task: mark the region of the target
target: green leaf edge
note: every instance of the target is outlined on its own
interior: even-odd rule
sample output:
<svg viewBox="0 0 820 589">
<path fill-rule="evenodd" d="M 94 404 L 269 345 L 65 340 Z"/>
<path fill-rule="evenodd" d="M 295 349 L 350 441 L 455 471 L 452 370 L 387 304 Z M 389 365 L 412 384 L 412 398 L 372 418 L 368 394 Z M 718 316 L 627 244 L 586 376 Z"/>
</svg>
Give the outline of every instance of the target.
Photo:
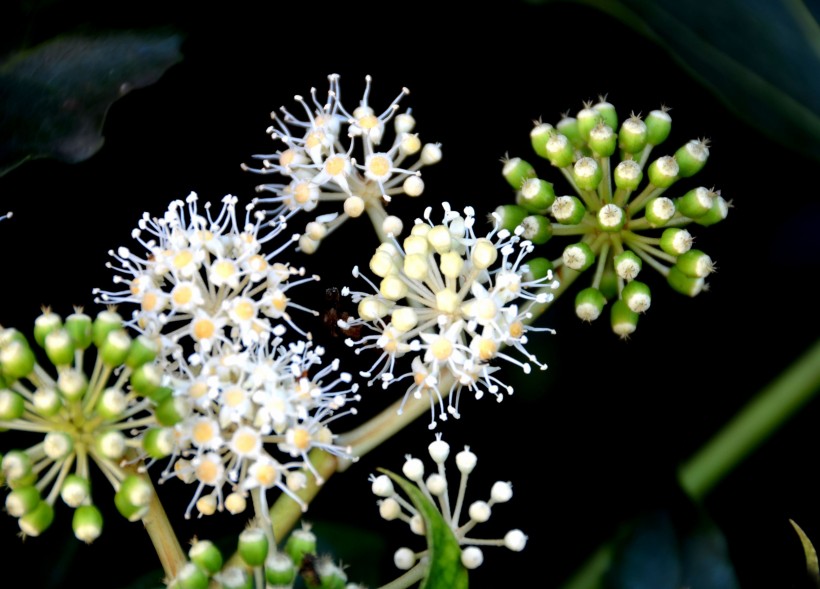
<svg viewBox="0 0 820 589">
<path fill-rule="evenodd" d="M 377 469 L 391 478 L 407 495 L 424 520 L 429 553 L 429 566 L 419 589 L 467 589 L 469 581 L 467 570 L 461 562 L 461 549 L 457 539 L 437 508 L 422 493 L 414 484 L 400 476 L 388 470 L 381 468 Z"/>
<path fill-rule="evenodd" d="M 807 571 L 809 576 L 814 582 L 817 587 L 820 587 L 820 565 L 816 551 L 808 537 L 794 520 L 789 519 L 790 523 L 799 537 L 805 554 Z"/>
</svg>

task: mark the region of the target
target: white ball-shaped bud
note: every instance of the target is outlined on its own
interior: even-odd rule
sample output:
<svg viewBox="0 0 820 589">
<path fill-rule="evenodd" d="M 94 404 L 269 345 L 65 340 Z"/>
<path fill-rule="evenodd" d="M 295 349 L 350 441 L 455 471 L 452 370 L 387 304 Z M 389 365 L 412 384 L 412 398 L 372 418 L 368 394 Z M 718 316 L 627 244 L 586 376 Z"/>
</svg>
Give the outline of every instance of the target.
<svg viewBox="0 0 820 589">
<path fill-rule="evenodd" d="M 491 498 L 496 503 L 503 503 L 509 501 L 512 497 L 512 487 L 509 482 L 497 481 L 494 484 L 491 490 Z"/>
<path fill-rule="evenodd" d="M 460 472 L 464 474 L 468 474 L 472 472 L 476 465 L 477 461 L 477 456 L 466 447 L 465 449 L 456 455 L 456 463 Z"/>
<path fill-rule="evenodd" d="M 522 551 L 526 545 L 528 537 L 519 529 L 514 529 L 507 533 L 504 538 L 504 545 L 510 550 L 518 552 Z"/>
<path fill-rule="evenodd" d="M 226 510 L 233 515 L 244 512 L 247 506 L 247 502 L 244 496 L 240 493 L 232 492 L 225 499 L 224 505 Z"/>
<path fill-rule="evenodd" d="M 425 187 L 424 182 L 420 176 L 415 175 L 411 175 L 404 180 L 403 185 L 403 189 L 404 193 L 411 197 L 415 197 L 420 196 L 423 192 Z"/>
<path fill-rule="evenodd" d="M 392 482 L 387 475 L 379 475 L 372 480 L 371 489 L 374 495 L 381 497 L 389 497 L 395 493 Z"/>
<path fill-rule="evenodd" d="M 422 461 L 417 458 L 408 458 L 402 467 L 402 471 L 406 478 L 412 481 L 417 482 L 422 481 L 424 474 L 424 466 Z"/>
<path fill-rule="evenodd" d="M 439 144 L 426 144 L 422 149 L 420 160 L 424 165 L 429 165 L 434 164 L 440 161 L 442 157 L 442 152 Z"/>
<path fill-rule="evenodd" d="M 401 513 L 401 508 L 398 502 L 392 498 L 388 498 L 379 502 L 379 512 L 381 517 L 387 521 L 391 521 L 398 518 Z"/>
<path fill-rule="evenodd" d="M 388 215 L 384 220 L 382 224 L 382 229 L 385 235 L 392 235 L 396 237 L 400 236 L 403 230 L 403 223 L 399 217 L 392 215 Z"/>
<path fill-rule="evenodd" d="M 313 239 L 306 234 L 300 236 L 298 244 L 299 250 L 307 254 L 312 254 L 316 252 L 321 242 Z"/>
<path fill-rule="evenodd" d="M 449 444 L 440 439 L 437 439 L 428 446 L 428 450 L 432 459 L 438 464 L 443 463 L 448 459 L 450 448 Z"/>
<path fill-rule="evenodd" d="M 462 550 L 461 557 L 462 564 L 468 569 L 477 569 L 483 562 L 483 552 L 478 547 L 470 546 Z"/>
<path fill-rule="evenodd" d="M 416 560 L 414 552 L 408 548 L 404 547 L 397 550 L 394 554 L 394 565 L 401 570 L 409 570 L 414 565 Z"/>
<path fill-rule="evenodd" d="M 488 521 L 491 515 L 491 508 L 485 501 L 476 501 L 470 505 L 468 513 L 471 519 L 481 523 Z"/>
<path fill-rule="evenodd" d="M 411 531 L 417 535 L 424 535 L 426 530 L 425 524 L 423 518 L 418 514 L 414 514 L 410 520 L 410 524 Z"/>
<path fill-rule="evenodd" d="M 365 204 L 363 199 L 358 196 L 351 196 L 344 200 L 343 208 L 345 213 L 351 217 L 354 218 L 361 216 L 365 209 Z"/>
<path fill-rule="evenodd" d="M 447 482 L 446 478 L 437 473 L 431 475 L 427 478 L 426 485 L 431 494 L 435 496 L 441 496 L 447 491 Z"/>
</svg>

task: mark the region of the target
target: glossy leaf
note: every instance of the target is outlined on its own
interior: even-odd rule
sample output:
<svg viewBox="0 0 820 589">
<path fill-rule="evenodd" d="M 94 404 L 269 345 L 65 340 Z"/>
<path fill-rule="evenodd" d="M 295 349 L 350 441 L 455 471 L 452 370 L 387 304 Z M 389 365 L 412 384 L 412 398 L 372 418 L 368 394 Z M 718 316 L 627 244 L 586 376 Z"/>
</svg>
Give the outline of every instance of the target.
<svg viewBox="0 0 820 589">
<path fill-rule="evenodd" d="M 717 95 L 730 110 L 777 141 L 798 151 L 820 159 L 820 76 L 815 75 L 820 65 L 820 29 L 816 17 L 802 0 L 785 0 L 779 3 L 768 0 L 725 0 L 706 2 L 682 2 L 674 0 L 574 0 L 574 3 L 590 5 L 606 12 L 666 48 L 679 63 Z M 547 3 L 529 0 L 538 4 Z"/>
<path fill-rule="evenodd" d="M 181 36 L 175 33 L 159 32 L 123 32 L 96 36 L 60 36 L 33 48 L 13 54 L 0 63 L 0 176 L 29 159 L 49 157 L 72 163 L 84 160 L 98 151 L 103 143 L 102 129 L 105 116 L 112 103 L 133 89 L 153 84 L 172 65 L 181 60 Z"/>
<path fill-rule="evenodd" d="M 468 572 L 461 562 L 461 550 L 456 538 L 438 510 L 422 493 L 415 485 L 403 478 L 387 470 L 379 469 L 383 473 L 389 476 L 405 493 L 419 512 L 425 523 L 430 562 L 426 576 L 421 585 L 420 589 L 466 589 L 468 585 Z"/>
</svg>

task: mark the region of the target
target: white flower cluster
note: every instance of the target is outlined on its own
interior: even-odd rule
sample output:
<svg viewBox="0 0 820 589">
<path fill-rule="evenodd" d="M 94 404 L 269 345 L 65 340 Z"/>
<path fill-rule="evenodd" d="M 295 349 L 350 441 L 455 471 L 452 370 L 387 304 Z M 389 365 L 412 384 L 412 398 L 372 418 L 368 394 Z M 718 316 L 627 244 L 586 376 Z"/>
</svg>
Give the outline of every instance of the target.
<svg viewBox="0 0 820 589">
<path fill-rule="evenodd" d="M 305 277 L 305 270 L 274 259 L 294 241 L 289 241 L 269 254 L 261 249 L 284 231 L 286 225 L 280 218 L 266 223 L 264 214 L 248 206 L 242 223 L 236 216 L 236 197 L 225 196 L 220 213 L 214 218 L 207 202 L 204 215 L 199 211 L 197 194 L 191 193 L 185 201 L 175 200 L 162 218 L 151 218 L 146 212 L 132 235 L 146 251 L 142 256 L 125 247 L 109 252 L 117 264 L 107 264 L 120 273 L 113 280 L 127 288 L 120 291 L 95 290 L 96 302 L 111 304 L 137 304 L 129 325 L 149 336 L 160 336 L 165 356 L 172 356 L 178 361 L 202 362 L 216 345 L 240 342 L 244 346 L 262 343 L 285 332 L 285 324 L 305 335 L 293 322 L 290 313 L 292 309 L 309 310 L 291 301 L 289 290 L 306 281 L 318 280 L 317 276 Z"/>
<path fill-rule="evenodd" d="M 345 342 L 359 353 L 367 349 L 378 349 L 381 355 L 363 376 L 382 381 L 384 387 L 407 378 L 412 381 L 405 394 L 404 402 L 411 393 L 417 398 L 429 395 L 433 417 L 429 428 L 435 428 L 435 404 L 439 405 L 439 417 L 444 421 L 448 413 L 457 418 L 460 392 L 467 387 L 478 399 L 487 391 L 501 401 L 505 390 L 510 395 L 514 390 L 493 375 L 499 368 L 491 363 L 499 358 L 520 366 L 526 373 L 531 370 L 529 362 L 547 368 L 526 350 L 527 333 L 535 328 L 527 324 L 531 316 L 526 309 L 529 304 L 542 304 L 551 300 L 557 284 L 550 273 L 542 277 L 531 277 L 524 259 L 534 249 L 531 243 L 508 231 L 493 229 L 484 237 L 477 237 L 473 229 L 475 218 L 473 208 L 466 208 L 463 216 L 445 203 L 443 223 L 435 224 L 430 221 L 431 208 L 426 208 L 423 221 L 418 218 L 409 236 L 400 245 L 396 240 L 380 244 L 370 262 L 370 270 L 382 279 L 378 286 L 370 282 L 375 294 L 345 290 L 358 305 L 359 318 L 339 324 L 347 328 L 360 326 L 373 332 Z M 413 355 L 409 372 L 396 375 L 396 360 L 408 354 Z M 526 362 L 519 361 L 501 350 L 508 345 L 525 356 Z M 444 397 L 449 397 L 445 413 Z M 356 267 L 353 276 L 360 276 Z"/>
<path fill-rule="evenodd" d="M 512 497 L 512 485 L 508 482 L 498 481 L 493 484 L 488 501 L 478 500 L 466 506 L 467 518 L 461 523 L 468 479 L 477 464 L 477 456 L 467 447 L 456 455 L 456 463 L 460 476 L 455 504 L 450 501 L 450 485 L 447 479 L 445 465 L 450 453 L 450 447 L 438 434 L 435 441 L 428 446 L 429 455 L 437 465 L 436 471 L 425 477 L 424 462 L 407 454 L 402 470 L 405 477 L 416 484 L 430 503 L 436 505 L 462 548 L 461 559 L 466 568 L 475 569 L 483 563 L 483 553 L 479 546 L 504 546 L 516 552 L 524 550 L 528 537 L 519 529 L 509 530 L 502 539 L 475 539 L 467 536 L 476 525 L 488 521 L 495 505 L 509 501 Z M 418 511 L 407 499 L 397 493 L 388 475 L 371 476 L 371 490 L 379 499 L 378 504 L 381 517 L 388 521 L 398 519 L 408 524 L 414 534 L 425 535 L 425 523 Z M 395 551 L 394 564 L 405 571 L 427 557 L 428 550 L 416 552 L 406 546 Z"/>
<path fill-rule="evenodd" d="M 366 76 L 366 88 L 357 108 L 350 112 L 342 105 L 338 74 L 329 75 L 329 90 L 324 105 L 318 101 L 315 88 L 311 89 L 312 106 L 301 96 L 294 96 L 307 117 L 303 119 L 282 107 L 282 116 L 271 113 L 274 123 L 267 131 L 274 140 L 282 143 L 284 147 L 273 153 L 252 156 L 262 161 L 261 169 L 243 165 L 243 169 L 260 174 L 279 174 L 288 180 L 283 183 L 270 183 L 259 185 L 257 191 L 274 193 L 271 197 L 259 198 L 256 202 L 270 205 L 273 214 L 287 217 L 298 211 L 312 212 L 321 201 L 343 202 L 343 211 L 319 216 L 308 224 L 300 240 L 300 249 L 313 254 L 323 239 L 349 218 L 358 217 L 366 212 L 397 234 L 400 220 L 387 216 L 382 205 L 396 195 L 420 196 L 424 189 L 419 168 L 438 162 L 442 157 L 439 144 L 422 144 L 417 134 L 413 132 L 415 121 L 409 110 L 398 115 L 399 102 L 409 91 L 405 88 L 393 102 L 379 115 L 369 103 L 372 77 Z M 383 141 L 392 118 L 395 134 L 392 145 L 385 147 Z M 407 158 L 415 158 L 414 163 L 408 165 Z"/>
<path fill-rule="evenodd" d="M 245 510 L 247 491 L 257 487 L 264 491 L 276 487 L 307 508 L 294 493 L 306 485 L 305 471 L 312 472 L 320 485 L 323 481 L 307 456 L 314 447 L 349 458 L 349 450 L 336 445 L 329 424 L 338 417 L 357 412 L 348 404 L 359 400 L 356 384 L 351 384 L 351 374 L 339 372 L 338 359 L 322 367 L 324 349 L 302 341 L 284 346 L 278 338 L 267 344 L 260 343 L 238 353 L 225 345 L 204 364 L 170 379 L 173 396 L 168 399 L 167 411 L 160 410 L 164 419 L 175 423 L 162 429 L 157 439 L 164 438 L 165 450 L 159 454 L 172 454 L 160 481 L 175 477 L 198 486 L 186 512 L 187 518 L 195 505 L 201 514 L 208 515 L 224 508 L 235 514 Z M 223 496 L 224 487 L 231 489 L 227 497 Z M 207 486 L 211 492 L 202 494 Z"/>
</svg>

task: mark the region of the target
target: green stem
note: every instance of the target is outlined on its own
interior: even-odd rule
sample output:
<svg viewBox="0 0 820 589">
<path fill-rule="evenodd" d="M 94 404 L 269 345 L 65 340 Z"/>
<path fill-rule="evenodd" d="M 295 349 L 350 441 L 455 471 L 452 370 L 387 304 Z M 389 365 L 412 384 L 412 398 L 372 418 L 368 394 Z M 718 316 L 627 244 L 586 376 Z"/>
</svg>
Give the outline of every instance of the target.
<svg viewBox="0 0 820 589">
<path fill-rule="evenodd" d="M 820 338 L 803 355 L 758 394 L 706 444 L 693 456 L 679 467 L 678 481 L 684 491 L 694 502 L 699 502 L 735 467 L 782 425 L 820 390 Z M 599 548 L 562 587 L 562 589 L 596 589 L 602 586 L 602 580 L 614 557 L 615 540 L 610 540 Z"/>
<path fill-rule="evenodd" d="M 820 339 L 774 381 L 762 390 L 703 447 L 679 468 L 678 479 L 682 487 L 693 500 L 699 501 L 729 472 L 820 390 Z"/>
<path fill-rule="evenodd" d="M 290 532 L 301 517 L 303 513 L 301 506 L 289 496 L 283 493 L 277 499 L 270 509 L 269 514 L 275 540 L 279 543 Z M 339 461 L 335 456 L 319 449 L 315 449 L 310 452 L 309 459 L 313 466 L 326 483 L 330 476 L 337 471 Z M 307 485 L 295 494 L 307 505 L 318 493 L 322 485 L 317 484 L 316 479 L 309 470 L 305 469 L 307 477 Z"/>
<path fill-rule="evenodd" d="M 152 487 L 152 493 L 148 511 L 142 520 L 146 530 L 153 544 L 159 558 L 167 579 L 174 579 L 187 560 L 185 555 L 174 532 L 166 513 L 149 477 L 144 474 L 140 474 Z"/>
<path fill-rule="evenodd" d="M 388 583 L 380 587 L 379 589 L 404 589 L 411 586 L 422 579 L 427 569 L 426 565 L 419 563 L 399 577 Z"/>
</svg>

